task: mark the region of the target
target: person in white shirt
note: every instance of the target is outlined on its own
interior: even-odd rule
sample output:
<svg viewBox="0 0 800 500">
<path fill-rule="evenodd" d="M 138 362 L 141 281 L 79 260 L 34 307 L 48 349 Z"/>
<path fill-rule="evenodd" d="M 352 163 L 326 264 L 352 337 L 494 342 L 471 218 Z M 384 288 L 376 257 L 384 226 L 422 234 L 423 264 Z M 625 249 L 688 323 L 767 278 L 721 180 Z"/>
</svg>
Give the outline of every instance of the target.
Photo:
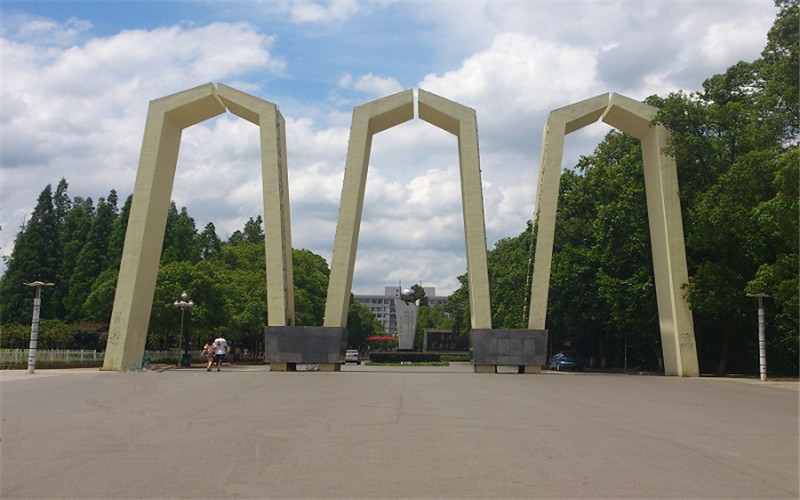
<svg viewBox="0 0 800 500">
<path fill-rule="evenodd" d="M 214 340 L 215 348 L 215 353 L 214 362 L 217 367 L 217 371 L 219 372 L 221 368 L 221 365 L 226 355 L 228 349 L 228 345 L 226 340 L 224 337 L 220 337 Z"/>
</svg>

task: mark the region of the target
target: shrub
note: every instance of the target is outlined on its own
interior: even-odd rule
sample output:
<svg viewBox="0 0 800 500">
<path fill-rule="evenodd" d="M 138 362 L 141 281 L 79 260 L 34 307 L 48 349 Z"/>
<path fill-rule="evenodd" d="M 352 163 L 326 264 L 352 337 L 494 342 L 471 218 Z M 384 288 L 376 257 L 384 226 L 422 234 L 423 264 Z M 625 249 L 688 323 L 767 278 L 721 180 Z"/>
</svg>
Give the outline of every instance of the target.
<svg viewBox="0 0 800 500">
<path fill-rule="evenodd" d="M 467 362 L 471 361 L 471 356 L 469 355 L 442 354 L 440 357 L 441 361 L 454 362 Z"/>
<path fill-rule="evenodd" d="M 369 354 L 369 361 L 377 363 L 393 363 L 410 362 L 414 363 L 433 362 L 440 362 L 440 354 L 436 353 L 427 353 L 411 351 L 395 351 L 393 352 L 374 352 Z"/>
</svg>

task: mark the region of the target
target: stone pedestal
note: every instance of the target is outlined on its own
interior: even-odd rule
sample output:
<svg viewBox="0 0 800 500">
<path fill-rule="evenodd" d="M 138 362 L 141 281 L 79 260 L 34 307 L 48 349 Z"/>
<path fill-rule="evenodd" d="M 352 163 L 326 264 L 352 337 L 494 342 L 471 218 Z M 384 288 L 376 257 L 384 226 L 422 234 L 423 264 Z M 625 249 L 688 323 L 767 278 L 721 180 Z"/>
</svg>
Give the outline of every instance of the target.
<svg viewBox="0 0 800 500">
<path fill-rule="evenodd" d="M 418 313 L 418 306 L 413 302 L 409 302 L 405 301 L 400 298 L 394 298 L 397 319 L 398 345 L 399 350 L 414 350 L 414 342 Z"/>
<path fill-rule="evenodd" d="M 281 326 L 279 327 L 266 327 L 265 334 L 265 352 L 266 360 L 270 365 L 270 371 L 296 371 L 296 364 L 318 364 L 321 371 L 339 371 L 339 367 L 344 361 L 348 333 L 347 328 L 333 327 Z"/>
<path fill-rule="evenodd" d="M 296 363 L 272 362 L 270 365 L 270 371 L 287 372 L 292 372 L 296 371 Z"/>
<path fill-rule="evenodd" d="M 542 365 L 546 365 L 548 330 L 518 329 L 473 329 L 471 333 L 474 367 L 475 373 L 496 373 L 498 366 L 517 366 L 519 373 L 540 373 Z"/>
</svg>

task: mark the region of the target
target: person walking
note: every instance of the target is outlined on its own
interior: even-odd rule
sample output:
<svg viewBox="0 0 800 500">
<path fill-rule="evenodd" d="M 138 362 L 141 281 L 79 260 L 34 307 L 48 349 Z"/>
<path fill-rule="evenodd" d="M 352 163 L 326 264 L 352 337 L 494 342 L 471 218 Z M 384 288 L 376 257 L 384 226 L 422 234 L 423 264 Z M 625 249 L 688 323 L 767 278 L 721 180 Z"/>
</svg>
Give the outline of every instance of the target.
<svg viewBox="0 0 800 500">
<path fill-rule="evenodd" d="M 214 362 L 216 364 L 218 373 L 221 369 L 221 365 L 225 357 L 228 350 L 228 345 L 226 339 L 221 336 L 214 340 L 215 347 L 215 351 Z"/>
<path fill-rule="evenodd" d="M 205 345 L 202 353 L 207 359 L 207 371 L 211 371 L 212 364 L 213 364 L 216 352 L 216 348 L 214 339 L 210 339 Z"/>
</svg>

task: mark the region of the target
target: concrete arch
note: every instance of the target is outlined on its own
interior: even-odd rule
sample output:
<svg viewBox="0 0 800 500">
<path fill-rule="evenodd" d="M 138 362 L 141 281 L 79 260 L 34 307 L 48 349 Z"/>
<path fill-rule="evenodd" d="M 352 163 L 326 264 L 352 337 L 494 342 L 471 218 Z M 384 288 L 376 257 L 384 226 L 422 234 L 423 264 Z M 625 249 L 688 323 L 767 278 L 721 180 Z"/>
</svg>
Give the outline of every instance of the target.
<svg viewBox="0 0 800 500">
<path fill-rule="evenodd" d="M 268 324 L 282 326 L 294 324 L 294 309 L 287 165 L 283 116 L 273 104 L 223 85 L 216 88 L 210 83 L 151 101 L 149 105 L 133 198 L 111 319 L 103 370 L 120 371 L 139 368 L 142 360 L 165 230 L 167 213 L 171 195 L 183 129 L 224 113 L 226 109 L 260 127 L 265 231 L 280 237 L 267 239 L 265 246 L 267 258 Z"/>
<path fill-rule="evenodd" d="M 350 297 L 372 139 L 374 134 L 408 121 L 414 117 L 414 91 L 410 89 L 354 108 L 334 247 L 324 322 L 325 327 L 346 327 Z M 476 115 L 474 110 L 420 89 L 418 93 L 419 118 L 457 136 L 458 142 L 463 212 L 466 244 L 472 328 L 490 329 L 491 324 L 485 228 L 478 148 Z"/>
<path fill-rule="evenodd" d="M 681 285 L 688 280 L 676 165 L 674 159 L 662 152 L 668 138 L 668 132 L 663 126 L 651 124 L 656 111 L 653 107 L 618 94 L 602 94 L 552 111 L 549 115 L 544 129 L 534 222 L 537 228 L 537 237 L 529 314 L 529 329 L 543 329 L 545 325 L 558 195 L 565 135 L 601 119 L 606 123 L 641 140 L 656 291 L 661 337 L 666 375 L 699 376 L 693 321 L 688 305 L 681 292 Z"/>
</svg>

